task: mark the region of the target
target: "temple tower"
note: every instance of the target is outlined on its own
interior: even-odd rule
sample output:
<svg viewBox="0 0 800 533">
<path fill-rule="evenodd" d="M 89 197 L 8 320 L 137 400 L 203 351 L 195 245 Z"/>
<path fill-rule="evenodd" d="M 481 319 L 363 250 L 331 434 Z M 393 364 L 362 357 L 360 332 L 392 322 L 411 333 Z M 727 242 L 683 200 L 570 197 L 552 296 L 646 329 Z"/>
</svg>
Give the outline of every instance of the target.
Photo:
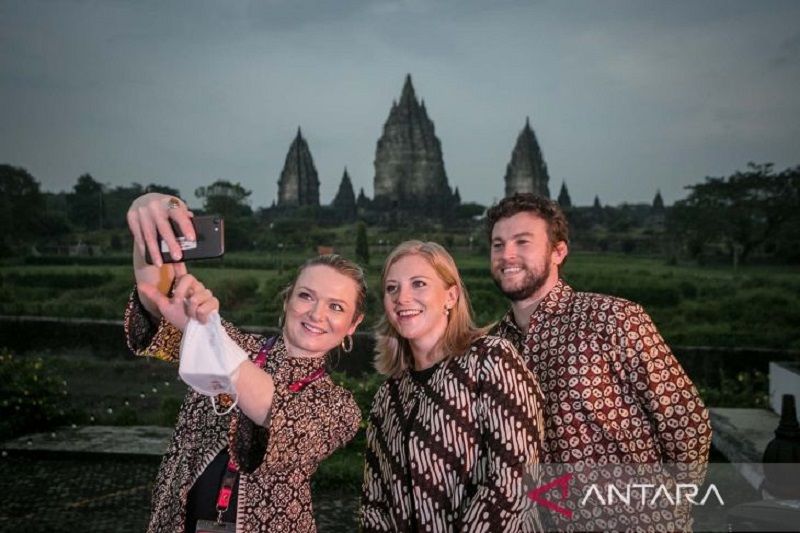
<svg viewBox="0 0 800 533">
<path fill-rule="evenodd" d="M 525 125 L 518 137 L 505 175 L 505 196 L 509 197 L 516 193 L 532 193 L 549 198 L 549 175 L 536 136 L 530 126 L 529 120 L 527 117 Z"/>
<path fill-rule="evenodd" d="M 449 186 L 442 155 L 441 144 L 434 131 L 434 124 L 428 116 L 424 102 L 418 102 L 409 73 L 406 78 L 399 102 L 394 102 L 380 138 L 377 143 L 375 159 L 374 200 L 376 207 L 417 211 L 432 215 L 441 215 L 454 205 L 454 195 Z"/>
<path fill-rule="evenodd" d="M 279 189 L 278 196 L 278 207 L 295 206 L 319 206 L 319 179 L 308 144 L 302 135 L 298 126 L 297 134 L 288 151 L 285 162 L 278 184 Z"/>
</svg>

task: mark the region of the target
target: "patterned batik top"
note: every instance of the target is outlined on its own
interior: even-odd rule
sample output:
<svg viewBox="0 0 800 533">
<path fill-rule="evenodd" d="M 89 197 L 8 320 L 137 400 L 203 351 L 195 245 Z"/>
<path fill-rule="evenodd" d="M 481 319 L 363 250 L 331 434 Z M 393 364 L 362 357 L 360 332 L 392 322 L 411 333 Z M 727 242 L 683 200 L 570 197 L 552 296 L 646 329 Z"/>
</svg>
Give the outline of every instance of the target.
<svg viewBox="0 0 800 533">
<path fill-rule="evenodd" d="M 275 393 L 267 429 L 266 451 L 252 473 L 240 472 L 236 531 L 247 532 L 315 532 L 310 486 L 310 478 L 321 461 L 350 440 L 356 434 L 361 414 L 350 392 L 334 384 L 328 376 L 318 379 L 295 394 L 288 389 L 290 384 L 307 376 L 324 365 L 324 359 L 288 357 L 283 339 L 279 336 L 266 361 L 265 370 L 271 374 L 275 385 Z M 153 494 L 149 531 L 183 533 L 188 492 L 207 466 L 227 445 L 235 462 L 240 462 L 237 454 L 246 449 L 251 433 L 240 429 L 253 427 L 237 408 L 229 415 L 219 416 L 214 413 L 209 398 L 198 394 L 190 389 L 181 407 L 172 440 L 159 468 Z M 154 326 L 133 292 L 125 314 L 125 327 L 129 346 L 135 354 L 176 361 L 179 355 L 181 332 L 164 321 Z M 223 322 L 228 333 L 254 360 L 266 339 L 258 335 L 244 333 Z M 219 402 L 224 405 L 231 400 L 223 398 Z"/>
<path fill-rule="evenodd" d="M 443 361 L 427 380 L 415 380 L 407 370 L 383 383 L 375 396 L 369 418 L 361 519 L 364 531 L 426 531 L 437 532 L 474 531 L 519 531 L 536 521 L 525 494 L 525 476 L 530 466 L 539 460 L 542 435 L 541 393 L 534 377 L 510 343 L 497 337 L 485 336 L 475 341 L 465 354 Z"/>
<path fill-rule="evenodd" d="M 538 378 L 545 400 L 545 433 L 543 462 L 556 463 L 594 462 L 598 464 L 615 463 L 706 463 L 712 441 L 708 413 L 695 387 L 641 306 L 623 299 L 599 294 L 576 292 L 561 279 L 531 315 L 529 329 L 523 333 L 517 326 L 511 311 L 493 328 L 492 333 L 509 340 L 517 347 L 526 363 Z"/>
</svg>

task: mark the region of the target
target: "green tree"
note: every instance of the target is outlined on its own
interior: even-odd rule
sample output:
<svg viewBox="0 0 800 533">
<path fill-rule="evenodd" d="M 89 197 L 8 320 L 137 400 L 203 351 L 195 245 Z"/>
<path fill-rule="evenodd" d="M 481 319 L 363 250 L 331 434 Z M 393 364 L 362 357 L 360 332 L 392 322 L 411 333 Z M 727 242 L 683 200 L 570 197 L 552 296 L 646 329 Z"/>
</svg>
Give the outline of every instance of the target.
<svg viewBox="0 0 800 533">
<path fill-rule="evenodd" d="M 39 184 L 34 177 L 23 168 L 9 165 L 0 165 L 0 230 L 3 234 L 0 238 L 0 252 L 8 253 L 12 245 L 26 240 L 38 234 L 41 229 L 40 221 L 43 214 L 44 201 Z"/>
<path fill-rule="evenodd" d="M 357 258 L 365 265 L 369 265 L 369 250 L 368 246 L 366 226 L 362 221 L 357 224 L 357 230 L 355 252 Z"/>
<path fill-rule="evenodd" d="M 71 221 L 78 227 L 89 230 L 102 229 L 106 224 L 105 205 L 105 186 L 101 183 L 96 181 L 89 173 L 80 176 L 71 194 L 67 195 L 68 214 Z"/>
<path fill-rule="evenodd" d="M 248 204 L 248 198 L 252 191 L 246 190 L 239 182 L 235 183 L 225 180 L 218 180 L 209 186 L 196 189 L 195 196 L 204 200 L 203 210 L 208 213 L 218 214 L 227 219 L 244 216 L 248 216 L 252 215 L 252 210 Z"/>
<path fill-rule="evenodd" d="M 785 230 L 786 225 L 797 219 L 800 206 L 799 178 L 800 166 L 775 174 L 772 163 L 762 164 L 749 163 L 746 171 L 739 171 L 728 177 L 707 177 L 705 182 L 687 187 L 691 192 L 687 199 L 676 202 L 668 218 L 668 228 L 698 253 L 708 246 L 721 246 L 733 261 L 734 266 L 746 261 L 755 250 L 760 248 L 767 250 Z"/>
</svg>

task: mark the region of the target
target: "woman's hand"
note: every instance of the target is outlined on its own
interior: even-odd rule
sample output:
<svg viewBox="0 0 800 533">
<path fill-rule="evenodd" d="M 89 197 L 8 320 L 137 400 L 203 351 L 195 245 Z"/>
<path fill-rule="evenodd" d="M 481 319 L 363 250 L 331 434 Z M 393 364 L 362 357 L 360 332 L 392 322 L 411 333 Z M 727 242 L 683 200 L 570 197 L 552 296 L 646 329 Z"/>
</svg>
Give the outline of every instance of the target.
<svg viewBox="0 0 800 533">
<path fill-rule="evenodd" d="M 158 267 L 162 265 L 159 236 L 165 241 L 169 249 L 171 257 L 175 260 L 182 258 L 182 252 L 169 221 L 174 221 L 188 240 L 195 240 L 196 236 L 191 221 L 192 213 L 181 200 L 173 196 L 157 193 L 148 193 L 137 198 L 131 205 L 127 213 L 128 226 L 133 236 L 135 245 L 134 253 L 138 252 L 143 259 L 146 251 L 148 251 L 154 266 Z"/>
<path fill-rule="evenodd" d="M 174 258 L 180 258 L 182 254 L 169 221 L 173 219 L 187 238 L 196 238 L 191 221 L 192 214 L 178 198 L 158 193 L 148 193 L 136 199 L 131 205 L 127 213 L 128 226 L 134 239 L 133 256 L 133 264 L 139 298 L 145 309 L 157 320 L 161 317 L 158 307 L 140 287 L 148 285 L 156 286 L 163 295 L 167 293 L 175 278 L 185 275 L 187 271 L 183 263 L 163 264 L 158 241 L 159 234 L 170 246 L 170 255 Z M 148 264 L 145 259 L 145 250 L 149 250 L 153 264 Z"/>
<path fill-rule="evenodd" d="M 171 297 L 165 296 L 154 284 L 142 283 L 137 284 L 139 292 L 155 305 L 160 315 L 183 332 L 190 319 L 194 318 L 205 325 L 211 313 L 219 311 L 219 302 L 212 292 L 193 276 L 188 273 L 178 277 Z"/>
</svg>

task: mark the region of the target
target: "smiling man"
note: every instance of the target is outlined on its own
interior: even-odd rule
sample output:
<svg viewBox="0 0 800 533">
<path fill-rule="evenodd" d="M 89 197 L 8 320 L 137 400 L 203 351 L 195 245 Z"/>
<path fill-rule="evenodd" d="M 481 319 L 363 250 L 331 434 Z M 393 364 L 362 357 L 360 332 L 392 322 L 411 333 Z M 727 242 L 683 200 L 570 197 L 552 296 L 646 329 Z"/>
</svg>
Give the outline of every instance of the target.
<svg viewBox="0 0 800 533">
<path fill-rule="evenodd" d="M 568 223 L 556 202 L 530 194 L 517 194 L 503 200 L 489 210 L 487 215 L 491 252 L 491 273 L 498 287 L 511 301 L 511 309 L 491 332 L 510 340 L 539 380 L 544 397 L 545 424 L 544 463 L 703 463 L 707 461 L 711 442 L 711 432 L 708 413 L 694 386 L 642 307 L 632 302 L 612 296 L 574 291 L 559 275 L 568 254 Z"/>
</svg>

